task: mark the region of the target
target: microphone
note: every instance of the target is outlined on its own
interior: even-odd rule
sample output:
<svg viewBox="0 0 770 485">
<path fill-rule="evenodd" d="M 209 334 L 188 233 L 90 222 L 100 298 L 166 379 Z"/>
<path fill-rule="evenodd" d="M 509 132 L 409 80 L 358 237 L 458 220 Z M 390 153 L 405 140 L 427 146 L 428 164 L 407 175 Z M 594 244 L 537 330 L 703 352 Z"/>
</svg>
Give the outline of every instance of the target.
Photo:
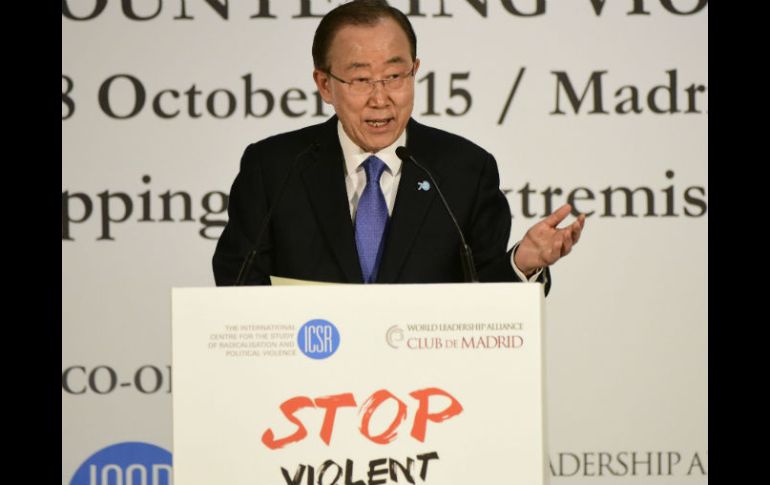
<svg viewBox="0 0 770 485">
<path fill-rule="evenodd" d="M 289 171 L 283 180 L 278 190 L 274 201 L 263 220 L 259 230 L 257 234 L 253 248 L 247 255 L 242 264 L 235 282 L 235 286 L 243 286 L 256 258 L 261 241 L 266 230 L 275 208 L 279 203 L 287 185 L 288 181 L 293 173 L 295 168 L 298 164 L 299 159 L 312 149 L 317 148 L 317 142 L 313 142 L 295 157 Z"/>
<path fill-rule="evenodd" d="M 401 146 L 396 149 L 397 156 L 404 162 L 410 161 L 427 174 L 431 182 L 435 188 L 460 237 L 461 243 L 460 257 L 464 275 L 466 282 L 479 282 L 471 250 L 465 239 L 462 231 L 457 221 L 444 196 L 430 171 L 420 164 L 405 147 Z"/>
</svg>

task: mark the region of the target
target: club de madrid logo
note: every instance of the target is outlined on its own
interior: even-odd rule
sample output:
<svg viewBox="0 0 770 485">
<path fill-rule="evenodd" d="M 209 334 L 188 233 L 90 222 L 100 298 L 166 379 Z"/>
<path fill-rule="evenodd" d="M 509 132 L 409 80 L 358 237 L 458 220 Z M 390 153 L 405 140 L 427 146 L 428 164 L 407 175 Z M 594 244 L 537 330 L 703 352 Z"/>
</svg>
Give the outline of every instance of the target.
<svg viewBox="0 0 770 485">
<path fill-rule="evenodd" d="M 302 353 L 308 357 L 317 360 L 326 359 L 335 353 L 339 347 L 340 343 L 340 335 L 338 330 L 334 324 L 326 320 L 320 319 L 315 319 L 307 322 L 300 328 L 297 337 L 298 346 Z"/>
<path fill-rule="evenodd" d="M 392 325 L 386 332 L 386 341 L 389 346 L 395 349 L 399 348 L 404 339 L 404 331 L 397 325 Z"/>
</svg>

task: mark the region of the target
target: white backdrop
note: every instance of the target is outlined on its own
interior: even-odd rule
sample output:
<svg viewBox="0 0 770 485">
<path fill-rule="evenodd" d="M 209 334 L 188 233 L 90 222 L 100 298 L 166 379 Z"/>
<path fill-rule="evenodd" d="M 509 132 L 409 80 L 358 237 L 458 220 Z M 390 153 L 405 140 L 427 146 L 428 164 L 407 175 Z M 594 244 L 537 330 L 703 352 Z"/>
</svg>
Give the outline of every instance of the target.
<svg viewBox="0 0 770 485">
<path fill-rule="evenodd" d="M 400 0 L 390 4 L 412 14 L 422 65 L 417 75 L 415 119 L 463 135 L 495 154 L 513 215 L 512 244 L 537 219 L 569 199 L 589 215 L 583 237 L 572 254 L 552 267 L 554 284 L 546 303 L 548 445 L 553 484 L 616 483 L 707 483 L 708 119 L 708 9 L 706 0 Z M 93 463 L 100 450 L 125 443 L 145 443 L 171 452 L 170 287 L 213 285 L 210 260 L 225 217 L 223 203 L 246 145 L 269 135 L 323 121 L 333 110 L 317 107 L 310 48 L 318 17 L 339 3 L 326 1 L 70 0 L 63 2 L 62 31 L 62 483 L 85 483 L 76 472 Z M 118 471 L 92 483 L 117 484 Z M 521 77 L 511 103 L 506 103 L 519 73 Z M 137 91 L 145 96 L 136 113 Z"/>
</svg>

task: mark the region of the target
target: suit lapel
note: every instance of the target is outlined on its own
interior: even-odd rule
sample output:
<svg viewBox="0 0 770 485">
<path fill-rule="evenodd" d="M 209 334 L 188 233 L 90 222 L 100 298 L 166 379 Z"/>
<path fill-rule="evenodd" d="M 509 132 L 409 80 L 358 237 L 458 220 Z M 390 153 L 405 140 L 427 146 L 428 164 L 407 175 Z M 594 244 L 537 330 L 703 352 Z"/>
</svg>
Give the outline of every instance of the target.
<svg viewBox="0 0 770 485">
<path fill-rule="evenodd" d="M 345 184 L 344 161 L 337 133 L 337 117 L 335 116 L 326 123 L 322 136 L 318 139 L 318 149 L 307 155 L 310 159 L 302 174 L 303 181 L 319 223 L 324 235 L 348 281 L 362 283 L 363 279 L 355 245 L 355 238 Z"/>
<path fill-rule="evenodd" d="M 402 162 L 402 171 L 393 211 L 388 230 L 388 234 L 377 278 L 377 283 L 394 283 L 397 279 L 414 242 L 419 232 L 428 210 L 436 197 L 436 190 L 418 190 L 418 182 L 429 180 L 428 175 L 411 162 Z M 432 173 L 437 182 L 441 184 L 440 175 L 436 170 L 434 157 L 430 155 L 431 151 L 428 140 L 420 133 L 419 124 L 410 119 L 407 128 L 407 147 L 415 158 Z"/>
</svg>

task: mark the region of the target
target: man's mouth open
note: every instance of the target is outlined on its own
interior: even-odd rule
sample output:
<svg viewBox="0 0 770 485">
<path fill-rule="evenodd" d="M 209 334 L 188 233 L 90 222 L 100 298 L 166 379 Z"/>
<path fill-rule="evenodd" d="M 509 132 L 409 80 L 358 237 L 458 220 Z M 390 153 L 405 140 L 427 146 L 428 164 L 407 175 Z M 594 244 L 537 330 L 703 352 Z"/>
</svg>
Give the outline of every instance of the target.
<svg viewBox="0 0 770 485">
<path fill-rule="evenodd" d="M 366 123 L 369 127 L 376 128 L 380 128 L 385 126 L 390 123 L 393 119 L 394 118 L 384 118 L 382 119 L 368 119 L 367 118 Z"/>
</svg>

